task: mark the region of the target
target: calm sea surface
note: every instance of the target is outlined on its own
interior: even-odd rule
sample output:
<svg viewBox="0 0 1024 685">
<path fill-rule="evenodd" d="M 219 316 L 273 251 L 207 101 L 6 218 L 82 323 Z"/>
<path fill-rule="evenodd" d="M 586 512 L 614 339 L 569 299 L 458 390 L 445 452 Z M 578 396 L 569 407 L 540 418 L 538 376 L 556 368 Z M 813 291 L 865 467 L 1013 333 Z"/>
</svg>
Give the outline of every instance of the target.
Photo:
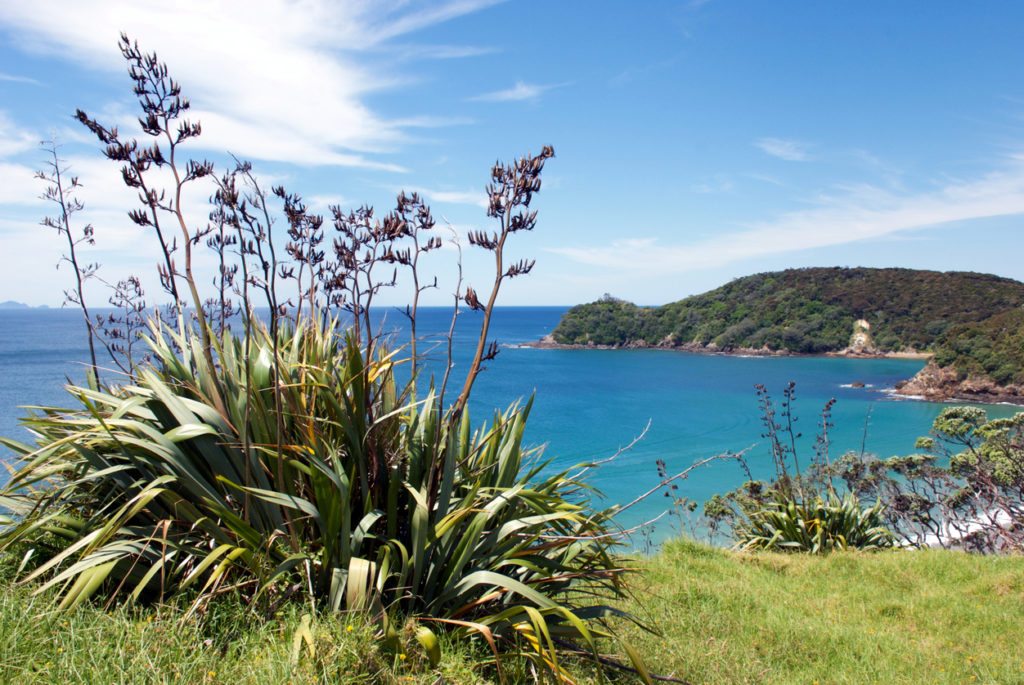
<svg viewBox="0 0 1024 685">
<path fill-rule="evenodd" d="M 527 437 L 532 444 L 546 444 L 546 454 L 557 467 L 610 455 L 652 423 L 645 439 L 631 450 L 592 473 L 591 482 L 609 502 L 626 503 L 658 482 L 655 460 L 662 459 L 676 472 L 698 459 L 728 450 L 751 448 L 751 461 L 765 473 L 770 461 L 762 437 L 754 383 L 764 383 L 779 400 L 786 382 L 796 381 L 802 460 L 810 460 L 819 411 L 828 398 L 836 397 L 832 435 L 833 455 L 863 447 L 882 456 L 913 452 L 915 437 L 925 434 L 943 405 L 891 398 L 884 391 L 921 368 L 923 362 L 908 360 L 857 360 L 826 358 L 749 358 L 699 355 L 659 350 L 545 350 L 515 347 L 551 332 L 565 308 L 501 308 L 495 313 L 491 337 L 506 346 L 480 377 L 471 407 L 476 424 L 487 419 L 494 409 L 536 394 Z M 0 435 L 22 439 L 31 437 L 18 423 L 24 405 L 63 405 L 66 378 L 80 382 L 87 353 L 80 314 L 71 310 L 1 310 L 0 315 Z M 698 501 L 738 485 L 743 477 L 736 463 L 715 463 L 696 472 L 681 485 L 681 494 Z M 443 332 L 448 330 L 449 309 L 423 309 L 418 326 L 430 359 L 443 361 Z M 480 317 L 470 312 L 461 316 L 456 338 L 454 386 L 458 386 L 472 350 Z M 667 500 L 659 495 L 625 513 L 621 523 L 628 527 L 664 511 Z M 381 312 L 385 327 L 400 337 L 406 321 L 398 310 Z M 654 538 L 671 535 L 670 523 L 660 522 Z M 1016 409 L 999 405 L 990 409 L 994 415 L 1011 415 Z M 847 387 L 858 380 L 865 388 Z"/>
</svg>

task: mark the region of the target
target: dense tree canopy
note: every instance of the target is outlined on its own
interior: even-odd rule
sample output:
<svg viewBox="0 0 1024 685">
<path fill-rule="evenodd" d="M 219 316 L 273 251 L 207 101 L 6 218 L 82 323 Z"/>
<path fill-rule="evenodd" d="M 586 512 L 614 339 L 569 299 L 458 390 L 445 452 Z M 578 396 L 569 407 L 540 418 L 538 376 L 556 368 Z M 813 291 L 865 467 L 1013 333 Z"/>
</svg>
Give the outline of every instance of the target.
<svg viewBox="0 0 1024 685">
<path fill-rule="evenodd" d="M 995 315 L 981 322 L 951 326 L 936 343 L 936 363 L 943 367 L 953 365 L 962 376 L 985 376 L 1002 385 L 1015 384 L 1024 385 L 1024 308 L 1018 308 Z"/>
<path fill-rule="evenodd" d="M 713 344 L 722 349 L 757 348 L 815 354 L 847 348 L 855 321 L 863 318 L 870 323 L 874 347 L 881 351 L 938 350 L 938 340 L 980 336 L 990 328 L 973 326 L 993 317 L 1024 306 L 1024 283 L 991 275 L 967 272 L 940 272 L 905 269 L 835 268 L 793 269 L 742 277 L 714 290 L 659 307 L 646 308 L 607 296 L 596 302 L 575 307 L 565 315 L 552 336 L 562 344 L 628 345 L 637 343 L 671 346 Z M 978 360 L 979 368 L 987 369 L 995 362 Z M 1021 337 L 1019 325 L 1016 334 L 1018 356 Z M 1016 369 L 1024 367 L 1018 359 Z"/>
</svg>

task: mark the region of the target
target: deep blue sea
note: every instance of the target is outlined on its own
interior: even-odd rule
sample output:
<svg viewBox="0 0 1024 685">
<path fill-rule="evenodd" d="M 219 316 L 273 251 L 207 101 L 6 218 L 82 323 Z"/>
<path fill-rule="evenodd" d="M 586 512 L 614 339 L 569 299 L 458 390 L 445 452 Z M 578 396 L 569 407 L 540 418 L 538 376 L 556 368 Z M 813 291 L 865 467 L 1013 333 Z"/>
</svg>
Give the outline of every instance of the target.
<svg viewBox="0 0 1024 685">
<path fill-rule="evenodd" d="M 697 460 L 726 450 L 748 449 L 753 467 L 767 475 L 771 460 L 764 443 L 754 384 L 764 383 L 780 401 L 786 382 L 796 381 L 801 460 L 810 460 L 819 412 L 827 399 L 835 397 L 832 455 L 863 448 L 883 456 L 913 452 L 916 437 L 925 434 L 943 405 L 893 398 L 885 392 L 900 380 L 912 376 L 924 363 L 911 360 L 873 360 L 805 357 L 753 358 L 702 355 L 660 350 L 549 350 L 517 347 L 551 332 L 566 308 L 501 308 L 495 312 L 491 337 L 504 346 L 479 379 L 471 406 L 475 424 L 487 420 L 494 409 L 536 395 L 528 427 L 528 441 L 544 447 L 555 468 L 609 456 L 651 424 L 645 439 L 628 452 L 591 473 L 590 482 L 610 502 L 625 503 L 658 483 L 656 460 L 663 459 L 673 473 Z M 81 318 L 75 310 L 0 310 L 0 435 L 26 440 L 31 436 L 17 423 L 25 405 L 65 405 L 65 379 L 81 381 L 87 353 Z M 680 494 L 700 502 L 743 481 L 738 464 L 719 462 L 698 471 L 681 484 Z M 450 309 L 426 308 L 419 318 L 420 347 L 434 363 L 444 361 L 443 335 L 448 329 Z M 480 316 L 469 311 L 461 316 L 455 340 L 455 368 L 452 385 L 457 390 L 475 342 Z M 627 528 L 663 512 L 667 501 L 660 493 L 625 513 L 620 523 Z M 405 318 L 399 310 L 381 310 L 382 326 L 404 343 Z M 668 517 L 659 522 L 653 538 L 661 539 L 673 533 Z M 996 405 L 989 410 L 996 415 L 1011 415 L 1016 408 Z M 858 380 L 865 388 L 848 387 Z"/>
</svg>

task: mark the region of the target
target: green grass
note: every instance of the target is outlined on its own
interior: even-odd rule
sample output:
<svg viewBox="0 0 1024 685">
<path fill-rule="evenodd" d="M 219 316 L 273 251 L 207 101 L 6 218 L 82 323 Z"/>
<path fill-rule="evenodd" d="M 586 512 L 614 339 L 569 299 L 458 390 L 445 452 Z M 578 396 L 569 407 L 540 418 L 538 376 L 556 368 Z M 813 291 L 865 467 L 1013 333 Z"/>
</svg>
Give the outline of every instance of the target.
<svg viewBox="0 0 1024 685">
<path fill-rule="evenodd" d="M 635 599 L 631 609 L 662 629 L 662 637 L 631 630 L 626 635 L 656 673 L 673 675 L 694 683 L 1024 683 L 1024 558 L 972 556 L 950 552 L 839 553 L 824 557 L 772 554 L 739 554 L 676 542 L 645 563 L 633 580 Z M 401 653 L 388 656 L 377 650 L 371 629 L 360 616 L 322 617 L 313 620 L 314 655 L 304 646 L 296 666 L 292 664 L 293 644 L 303 610 L 295 606 L 268 620 L 257 620 L 239 607 L 221 603 L 203 621 L 182 623 L 177 609 L 103 611 L 87 606 L 67 614 L 53 613 L 48 604 L 4 580 L 0 594 L 0 682 L 173 683 L 390 683 L 481 682 L 493 677 L 493 671 L 479 667 L 487 652 L 445 642 L 440 667 L 432 670 L 410 634 Z M 507 664 L 510 682 L 526 681 L 522 665 Z M 576 669 L 582 683 L 593 681 L 587 669 Z"/>
<path fill-rule="evenodd" d="M 443 660 L 437 669 L 431 669 L 422 653 L 411 648 L 415 641 L 408 635 L 407 651 L 386 655 L 377 648 L 372 629 L 362 617 L 319 618 L 311 624 L 314 653 L 302 642 L 300 658 L 293 662 L 293 646 L 301 621 L 301 611 L 294 607 L 269 620 L 257 620 L 238 606 L 222 607 L 200 622 L 180 622 L 180 612 L 166 606 L 156 611 L 99 610 L 88 606 L 66 614 L 55 613 L 46 602 L 30 599 L 25 591 L 5 588 L 0 598 L 0 682 L 24 685 L 31 683 L 248 683 L 267 685 L 297 683 L 435 683 L 440 674 L 448 683 L 471 683 L 478 679 L 473 670 L 475 659 L 452 644 L 443 644 Z"/>
<path fill-rule="evenodd" d="M 986 557 L 940 551 L 859 553 L 849 552 L 823 556 L 731 553 L 675 542 L 647 565 L 636 591 L 646 611 L 640 615 L 665 628 L 663 638 L 634 638 L 634 645 L 646 655 L 652 669 L 702 683 L 1024 683 L 1024 557 Z"/>
</svg>

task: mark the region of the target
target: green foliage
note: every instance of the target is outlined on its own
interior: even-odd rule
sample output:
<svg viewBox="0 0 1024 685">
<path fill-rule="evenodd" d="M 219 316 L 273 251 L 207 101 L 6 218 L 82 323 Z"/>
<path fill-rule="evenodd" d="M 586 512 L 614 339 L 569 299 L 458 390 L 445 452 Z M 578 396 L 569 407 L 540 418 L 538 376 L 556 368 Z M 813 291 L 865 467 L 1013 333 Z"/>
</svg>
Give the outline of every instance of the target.
<svg viewBox="0 0 1024 685">
<path fill-rule="evenodd" d="M 735 530 L 738 548 L 748 550 L 798 551 L 817 554 L 846 549 L 875 550 L 892 546 L 894 537 L 884 526 L 880 502 L 869 508 L 862 508 L 856 495 L 848 493 L 841 498 L 831 493 L 826 499 L 817 498 L 809 502 L 800 502 L 794 499 L 775 499 L 764 507 L 751 511 Z"/>
<path fill-rule="evenodd" d="M 801 469 L 796 447 L 795 417 L 796 384 L 790 381 L 784 389 L 783 400 L 778 411 L 766 387 L 758 384 L 757 393 L 762 415 L 761 420 L 773 463 L 774 477 L 769 481 L 750 480 L 729 493 L 713 495 L 704 505 L 704 514 L 710 523 L 710 532 L 715 536 L 723 526 L 730 528 L 736 549 L 767 550 L 821 554 L 846 549 L 875 550 L 893 545 L 894 537 L 884 526 L 881 503 L 863 509 L 856 491 L 852 490 L 840 497 L 835 490 L 831 463 L 828 451 L 828 431 L 832 428 L 831 413 L 835 400 L 827 402 L 821 413 L 814 457 L 806 469 Z M 737 457 L 749 479 L 751 473 L 745 454 Z"/>
<path fill-rule="evenodd" d="M 341 341 L 333 326 L 303 325 L 274 339 L 265 328 L 255 325 L 250 340 L 226 334 L 216 346 L 217 367 L 208 367 L 196 334 L 171 334 L 155 325 L 150 342 L 155 364 L 138 370 L 136 381 L 120 387 L 68 388 L 79 407 L 43 409 L 25 422 L 39 437 L 35 446 L 4 441 L 20 454 L 21 466 L 2 494 L 4 507 L 15 514 L 0 536 L 0 550 L 29 547 L 33 554 L 25 581 L 42 581 L 37 592 L 53 591 L 61 608 L 72 608 L 96 596 L 113 603 L 191 597 L 192 611 L 205 610 L 217 595 L 240 595 L 253 606 L 269 609 L 291 599 L 323 611 L 362 610 L 379 619 L 385 651 L 394 643 L 399 617 L 418 617 L 420 642 L 436 661 L 435 631 L 446 627 L 482 639 L 498 653 L 523 653 L 549 672 L 561 674 L 560 645 L 576 643 L 584 653 L 598 654 L 598 640 L 612 636 L 608 619 L 621 614 L 606 603 L 622 596 L 622 564 L 613 558 L 608 513 L 587 510 L 584 485 L 563 473 L 552 473 L 521 443 L 529 406 L 507 410 L 486 428 L 471 433 L 468 413 L 453 423 L 445 418 L 433 393 L 417 401 L 409 388 L 395 387 L 395 355 L 379 352 L 367 363 L 353 336 Z"/>
<path fill-rule="evenodd" d="M 606 296 L 602 299 L 588 305 L 581 305 L 574 307 L 563 317 L 554 333 L 556 340 L 563 343 L 570 343 L 604 345 L 620 345 L 633 340 L 636 331 L 643 325 L 645 310 L 632 303 Z"/>
<path fill-rule="evenodd" d="M 861 497 L 874 497 L 883 504 L 882 515 L 886 524 L 906 545 L 954 547 L 983 552 L 1019 551 L 1024 549 L 1024 523 L 1020 514 L 1024 509 L 1024 411 L 1008 418 L 990 419 L 984 409 L 967 406 L 955 406 L 944 409 L 933 423 L 931 436 L 918 439 L 917 446 L 923 453 L 879 459 L 869 455 L 847 454 L 833 465 L 831 473 Z"/>
<path fill-rule="evenodd" d="M 1016 308 L 979 321 L 951 326 L 938 340 L 935 361 L 941 367 L 954 366 L 962 377 L 970 375 L 986 376 L 1001 385 L 1017 384 L 1024 385 L 1024 309 Z"/>
<path fill-rule="evenodd" d="M 569 310 L 553 333 L 557 343 L 623 345 L 641 341 L 647 344 L 714 344 L 721 348 L 763 348 L 802 353 L 818 353 L 843 349 L 848 345 L 854 321 L 863 318 L 871 324 L 871 333 L 877 347 L 883 351 L 932 349 L 936 339 L 956 324 L 975 323 L 1024 304 L 1024 283 L 994 276 L 961 272 L 938 272 L 903 269 L 837 268 L 806 268 L 764 273 L 737 279 L 712 291 L 659 307 L 645 308 L 610 298 Z"/>
</svg>

